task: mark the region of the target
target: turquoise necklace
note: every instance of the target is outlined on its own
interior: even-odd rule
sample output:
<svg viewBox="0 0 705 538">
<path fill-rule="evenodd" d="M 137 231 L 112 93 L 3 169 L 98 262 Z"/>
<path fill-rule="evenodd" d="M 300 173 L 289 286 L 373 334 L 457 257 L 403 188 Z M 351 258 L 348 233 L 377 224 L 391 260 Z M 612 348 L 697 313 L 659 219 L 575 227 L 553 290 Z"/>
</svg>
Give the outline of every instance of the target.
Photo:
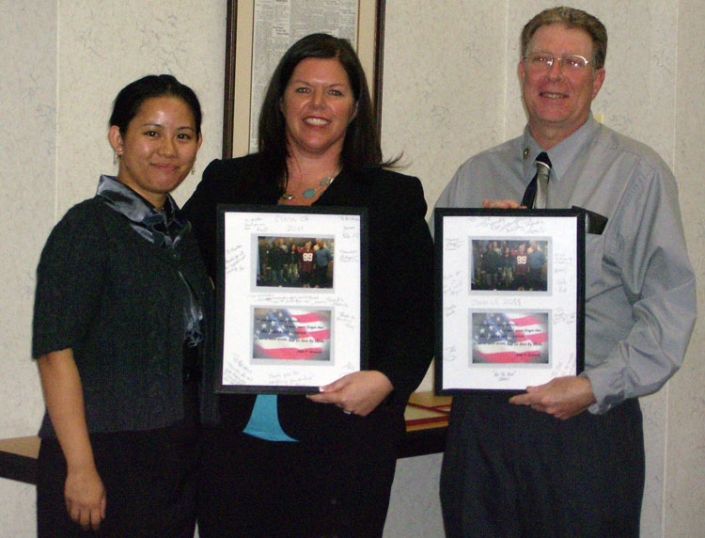
<svg viewBox="0 0 705 538">
<path fill-rule="evenodd" d="M 333 174 L 321 180 L 317 187 L 311 188 L 306 189 L 299 194 L 293 194 L 286 192 L 280 196 L 283 200 L 290 201 L 300 197 L 311 200 L 310 199 L 314 198 L 318 191 L 326 187 L 332 183 L 339 173 L 339 170 L 336 170 Z"/>
</svg>

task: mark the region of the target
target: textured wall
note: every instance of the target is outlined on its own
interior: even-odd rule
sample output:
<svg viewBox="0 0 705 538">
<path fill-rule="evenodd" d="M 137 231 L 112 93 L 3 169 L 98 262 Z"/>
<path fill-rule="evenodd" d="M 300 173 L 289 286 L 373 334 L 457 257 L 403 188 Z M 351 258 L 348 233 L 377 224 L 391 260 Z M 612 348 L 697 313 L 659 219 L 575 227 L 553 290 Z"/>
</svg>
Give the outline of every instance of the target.
<svg viewBox="0 0 705 538">
<path fill-rule="evenodd" d="M 107 125 L 114 97 L 124 85 L 147 74 L 169 73 L 193 88 L 201 101 L 204 114 L 203 126 L 204 142 L 199 154 L 195 176 L 190 176 L 176 192 L 176 199 L 184 200 L 197 183 L 204 165 L 220 155 L 222 125 L 226 0 L 203 2 L 130 1 L 118 2 L 107 0 L 78 0 L 70 2 L 59 2 L 58 60 L 59 66 L 58 160 L 57 164 L 58 210 L 59 216 L 78 201 L 93 195 L 100 173 L 114 173 L 118 169 L 112 163 L 112 151 L 107 141 Z"/>
<path fill-rule="evenodd" d="M 0 0 L 0 159 L 4 171 L 0 192 L 4 202 L 0 217 L 0 324 L 4 352 L 0 356 L 0 438 L 34 434 L 43 408 L 35 367 L 28 358 L 35 263 L 51 226 L 71 205 L 93 194 L 99 173 L 115 171 L 105 134 L 112 99 L 123 85 L 147 73 L 171 72 L 198 92 L 204 108 L 204 141 L 196 171 L 176 193 L 182 202 L 194 187 L 204 166 L 220 153 L 226 0 L 195 1 L 87 0 Z M 535 12 L 555 3 L 541 0 L 388 0 L 384 82 L 383 146 L 388 157 L 404 151 L 407 172 L 421 177 L 431 206 L 458 166 L 470 155 L 519 134 L 525 122 L 516 72 L 519 30 Z M 679 182 L 686 232 L 693 260 L 703 289 L 705 225 L 700 151 L 704 139 L 705 106 L 699 93 L 704 86 L 705 8 L 700 0 L 583 0 L 572 4 L 592 11 L 606 23 L 610 36 L 606 83 L 594 106 L 607 124 L 654 147 L 674 169 Z M 697 537 L 705 526 L 705 475 L 705 435 L 703 431 L 705 368 L 697 350 L 703 347 L 705 333 L 699 323 L 683 371 L 659 394 L 643 399 L 647 442 L 647 484 L 642 521 L 643 538 Z M 437 495 L 440 455 L 399 462 L 386 538 L 442 536 Z M 34 488 L 0 479 L 0 538 L 33 537 Z"/>
<path fill-rule="evenodd" d="M 54 221 L 56 106 L 56 44 L 57 8 L 38 0 L 31 2 L 0 1 L 0 147 L 0 160 L 3 172 L 0 182 L 0 296 L 0 340 L 2 344 L 0 361 L 0 437 L 31 434 L 35 431 L 43 407 L 35 365 L 29 360 L 30 332 L 34 286 L 34 274 L 39 252 Z M 35 496 L 34 487 L 0 479 L 0 538 L 31 537 L 34 531 L 33 515 Z"/>
<path fill-rule="evenodd" d="M 679 1 L 675 71 L 676 75 L 675 112 L 673 120 L 675 127 L 674 170 L 679 182 L 681 204 L 691 258 L 699 280 L 698 288 L 701 317 L 705 309 L 703 305 L 705 282 L 705 213 L 702 208 L 705 198 L 705 182 L 703 178 L 702 153 L 705 140 L 705 104 L 701 93 L 705 85 L 705 32 L 705 4 L 700 0 Z M 663 481 L 665 487 L 663 508 L 665 516 L 663 537 L 678 537 L 701 536 L 705 525 L 705 434 L 704 406 L 705 367 L 702 355 L 705 341 L 705 328 L 701 321 L 696 327 L 689 351 L 689 357 L 681 372 L 670 382 L 668 409 L 666 466 Z"/>
<path fill-rule="evenodd" d="M 0 184 L 3 208 L 0 212 L 0 322 L 3 351 L 0 355 L 0 438 L 36 434 L 44 408 L 35 366 L 30 359 L 31 319 L 35 268 L 42 247 L 52 226 L 72 205 L 94 194 L 99 174 L 116 172 L 107 138 L 107 125 L 113 98 L 124 85 L 148 73 L 171 73 L 196 90 L 204 109 L 204 143 L 200 151 L 196 176 L 190 176 L 175 196 L 182 202 L 195 186 L 205 163 L 220 155 L 226 6 L 225 0 L 202 2 L 76 0 L 69 2 L 38 0 L 0 0 L 0 160 L 3 164 L 3 178 Z M 34 535 L 34 487 L 0 479 L 0 538 L 29 538 Z"/>
</svg>

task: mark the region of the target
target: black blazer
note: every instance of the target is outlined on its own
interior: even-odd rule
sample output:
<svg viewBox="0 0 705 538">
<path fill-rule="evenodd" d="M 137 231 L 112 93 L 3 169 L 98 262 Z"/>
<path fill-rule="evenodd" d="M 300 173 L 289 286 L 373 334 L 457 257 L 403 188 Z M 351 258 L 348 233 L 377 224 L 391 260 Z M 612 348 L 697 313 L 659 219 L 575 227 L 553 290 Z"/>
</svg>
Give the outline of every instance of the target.
<svg viewBox="0 0 705 538">
<path fill-rule="evenodd" d="M 421 183 L 417 178 L 374 167 L 358 173 L 342 172 L 313 205 L 318 206 L 340 206 L 368 208 L 368 258 L 369 368 L 383 372 L 395 386 L 392 395 L 369 416 L 389 410 L 402 414 L 410 393 L 419 385 L 433 357 L 433 243 L 425 218 L 427 208 Z M 217 203 L 276 205 L 282 192 L 274 185 L 262 187 L 259 156 L 255 154 L 241 158 L 213 161 L 204 172 L 202 181 L 183 209 L 193 226 L 210 273 L 214 278 L 217 257 L 216 222 Z M 338 425 L 347 417 L 335 406 L 314 403 L 302 396 L 287 395 L 279 397 L 279 418 L 285 432 L 298 439 L 315 438 L 321 429 Z M 240 430 L 247 424 L 254 402 L 254 395 L 220 395 L 220 411 L 223 422 Z"/>
</svg>

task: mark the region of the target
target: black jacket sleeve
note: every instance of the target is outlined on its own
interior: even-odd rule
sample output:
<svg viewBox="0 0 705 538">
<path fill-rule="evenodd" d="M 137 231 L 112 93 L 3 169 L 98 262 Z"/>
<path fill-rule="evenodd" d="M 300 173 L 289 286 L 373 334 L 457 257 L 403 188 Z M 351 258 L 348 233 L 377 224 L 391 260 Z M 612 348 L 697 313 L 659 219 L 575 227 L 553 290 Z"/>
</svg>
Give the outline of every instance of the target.
<svg viewBox="0 0 705 538">
<path fill-rule="evenodd" d="M 370 254 L 369 258 L 370 286 L 370 327 L 372 367 L 385 373 L 394 386 L 396 395 L 404 402 L 420 383 L 428 368 L 433 355 L 434 320 L 434 254 L 433 243 L 425 218 L 427 206 L 420 181 L 416 178 L 394 174 L 394 179 L 381 183 L 380 201 L 386 200 L 385 204 L 373 203 L 370 219 Z"/>
<path fill-rule="evenodd" d="M 209 274 L 215 281 L 215 275 L 217 251 L 217 204 L 229 199 L 228 192 L 229 182 L 222 180 L 226 173 L 226 161 L 214 160 L 204 170 L 202 180 L 193 194 L 183 207 L 182 210 L 186 217 L 191 223 Z"/>
</svg>

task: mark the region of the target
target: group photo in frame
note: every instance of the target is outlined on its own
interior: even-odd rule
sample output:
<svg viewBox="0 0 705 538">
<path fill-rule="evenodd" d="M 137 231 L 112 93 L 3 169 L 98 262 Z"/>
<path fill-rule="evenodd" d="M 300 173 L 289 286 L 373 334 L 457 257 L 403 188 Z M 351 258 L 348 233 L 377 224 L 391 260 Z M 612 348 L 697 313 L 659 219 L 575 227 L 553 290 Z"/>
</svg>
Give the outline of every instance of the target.
<svg viewBox="0 0 705 538">
<path fill-rule="evenodd" d="M 367 211 L 361 208 L 229 205 L 218 205 L 217 330 L 218 366 L 216 387 L 219 392 L 246 393 L 314 393 L 320 387 L 346 375 L 366 368 L 367 280 Z"/>
<path fill-rule="evenodd" d="M 282 288 L 306 288 L 329 289 L 334 287 L 334 267 L 335 237 L 327 235 L 315 238 L 295 236 L 263 236 L 257 237 L 257 266 L 256 285 L 263 288 L 269 287 Z"/>
<path fill-rule="evenodd" d="M 585 214 L 578 209 L 513 210 L 436 208 L 434 217 L 437 278 L 436 287 L 436 332 L 435 381 L 437 394 L 447 395 L 477 390 L 497 390 L 524 391 L 527 386 L 544 384 L 556 377 L 576 375 L 584 368 L 584 314 Z"/>
<path fill-rule="evenodd" d="M 306 35 L 321 32 L 348 39 L 356 51 L 367 77 L 379 134 L 381 134 L 381 110 L 385 0 L 337 0 L 333 2 L 319 2 L 308 0 L 228 0 L 227 12 L 223 140 L 223 158 L 245 155 L 256 151 L 257 121 L 267 83 L 279 60 L 290 46 Z"/>
</svg>

